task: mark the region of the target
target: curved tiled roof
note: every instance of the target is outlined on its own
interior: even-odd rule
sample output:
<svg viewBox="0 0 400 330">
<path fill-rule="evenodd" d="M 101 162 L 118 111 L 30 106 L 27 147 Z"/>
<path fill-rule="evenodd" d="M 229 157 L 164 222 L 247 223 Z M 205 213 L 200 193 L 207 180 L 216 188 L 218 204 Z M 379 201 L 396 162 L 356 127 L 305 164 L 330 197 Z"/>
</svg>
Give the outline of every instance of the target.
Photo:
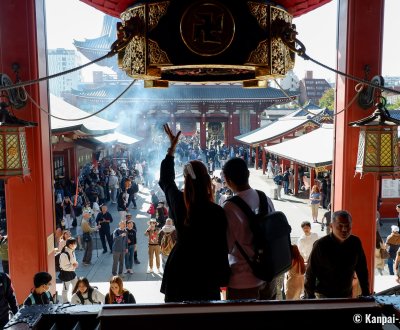
<svg viewBox="0 0 400 330">
<path fill-rule="evenodd" d="M 50 104 L 51 114 L 61 118 L 70 119 L 67 121 L 51 117 L 51 128 L 52 132 L 57 133 L 77 130 L 90 135 L 108 134 L 114 132 L 114 129 L 119 125 L 117 124 L 101 118 L 97 116 L 93 116 L 87 119 L 77 120 L 71 120 L 74 119 L 86 117 L 88 113 L 66 102 L 60 98 L 50 93 Z"/>
<path fill-rule="evenodd" d="M 129 99 L 133 101 L 140 101 L 147 100 L 152 101 L 156 100 L 161 101 L 167 101 L 171 100 L 176 101 L 233 101 L 237 102 L 244 101 L 257 101 L 276 100 L 285 101 L 287 98 L 281 90 L 273 88 L 266 88 L 246 89 L 239 86 L 171 86 L 165 89 L 146 89 L 138 85 L 136 85 L 128 90 L 121 99 Z M 90 90 L 72 90 L 71 93 L 77 96 L 98 98 L 113 99 L 121 93 L 126 86 L 121 85 L 117 86 L 107 87 Z M 298 96 L 298 92 L 288 92 L 290 96 L 294 97 Z"/>
<path fill-rule="evenodd" d="M 74 40 L 73 44 L 77 49 L 81 53 L 91 61 L 106 55 L 109 51 L 112 44 L 117 38 L 116 25 L 119 20 L 113 17 L 105 15 L 103 22 L 102 32 L 100 37 L 92 39 L 86 39 L 82 41 Z M 114 55 L 114 57 L 108 58 L 98 63 L 98 65 L 107 66 L 115 70 L 118 68 L 117 59 Z"/>
<path fill-rule="evenodd" d="M 300 129 L 307 123 L 311 123 L 320 126 L 312 120 L 308 118 L 285 118 L 283 117 L 278 120 L 271 123 L 266 126 L 261 127 L 250 132 L 235 137 L 235 139 L 245 144 L 250 145 L 261 143 L 261 142 L 266 143 L 271 142 L 277 139 L 285 134 L 295 130 Z"/>
<path fill-rule="evenodd" d="M 330 165 L 332 164 L 334 143 L 333 138 L 333 124 L 323 124 L 322 127 L 296 138 L 271 146 L 266 146 L 265 149 L 269 152 L 280 157 L 293 161 L 297 163 L 312 167 L 316 167 Z"/>
</svg>

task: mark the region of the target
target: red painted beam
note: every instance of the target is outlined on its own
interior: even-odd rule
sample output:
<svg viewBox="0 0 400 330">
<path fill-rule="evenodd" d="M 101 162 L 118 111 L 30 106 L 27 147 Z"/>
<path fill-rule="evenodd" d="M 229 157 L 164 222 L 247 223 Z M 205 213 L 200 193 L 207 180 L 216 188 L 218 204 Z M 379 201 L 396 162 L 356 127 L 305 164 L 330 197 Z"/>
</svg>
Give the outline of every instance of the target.
<svg viewBox="0 0 400 330">
<path fill-rule="evenodd" d="M 121 13 L 131 6 L 140 1 L 134 0 L 80 0 L 83 2 L 107 14 L 112 16 L 119 17 Z M 330 2 L 332 0 L 277 0 L 274 2 L 285 8 L 290 13 L 295 17 L 297 17 L 316 9 L 321 6 Z"/>
<path fill-rule="evenodd" d="M 38 127 L 26 129 L 29 166 L 31 170 L 30 178 L 23 180 L 19 178 L 10 178 L 6 186 L 6 197 L 9 250 L 10 274 L 16 291 L 18 302 L 23 303 L 33 285 L 33 275 L 39 271 L 48 271 L 55 276 L 54 267 L 54 256 L 52 248 L 52 235 L 54 231 L 52 165 L 49 121 L 49 117 L 35 106 L 29 103 L 15 114 L 20 118 L 38 123 Z M 16 62 L 20 64 L 20 78 L 25 81 L 36 79 L 47 75 L 45 20 L 44 0 L 15 0 L 13 1 L 0 1 L 0 42 L 2 50 L 0 54 L 0 71 L 14 77 L 11 67 L 12 63 Z M 27 87 L 28 92 L 44 109 L 48 108 L 47 84 L 45 82 Z"/>
</svg>

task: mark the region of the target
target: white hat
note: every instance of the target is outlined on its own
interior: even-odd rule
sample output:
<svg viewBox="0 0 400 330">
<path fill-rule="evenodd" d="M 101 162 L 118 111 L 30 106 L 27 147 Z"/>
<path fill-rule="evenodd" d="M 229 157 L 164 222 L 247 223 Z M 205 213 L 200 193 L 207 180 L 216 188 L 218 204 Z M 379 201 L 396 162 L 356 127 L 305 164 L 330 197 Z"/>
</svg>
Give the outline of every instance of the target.
<svg viewBox="0 0 400 330">
<path fill-rule="evenodd" d="M 392 225 L 391 228 L 392 232 L 399 232 L 399 227 L 396 225 Z"/>
</svg>

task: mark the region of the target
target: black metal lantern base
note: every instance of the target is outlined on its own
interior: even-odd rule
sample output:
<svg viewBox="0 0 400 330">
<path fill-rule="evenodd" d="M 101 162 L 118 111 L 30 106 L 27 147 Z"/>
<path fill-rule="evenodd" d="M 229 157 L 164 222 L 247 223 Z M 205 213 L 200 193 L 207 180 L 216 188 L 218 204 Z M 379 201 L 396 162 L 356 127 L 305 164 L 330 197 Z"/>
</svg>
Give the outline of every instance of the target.
<svg viewBox="0 0 400 330">
<path fill-rule="evenodd" d="M 282 40 L 283 35 L 295 32 L 292 23 L 292 16 L 282 7 L 266 2 L 231 0 L 189 2 L 185 0 L 173 0 L 158 2 L 145 1 L 134 5 L 121 14 L 122 24 L 118 29 L 120 33 L 130 37 L 126 47 L 119 51 L 119 65 L 130 76 L 138 79 L 198 82 L 217 81 L 241 81 L 285 76 L 288 70 L 293 69 L 295 56 Z"/>
</svg>

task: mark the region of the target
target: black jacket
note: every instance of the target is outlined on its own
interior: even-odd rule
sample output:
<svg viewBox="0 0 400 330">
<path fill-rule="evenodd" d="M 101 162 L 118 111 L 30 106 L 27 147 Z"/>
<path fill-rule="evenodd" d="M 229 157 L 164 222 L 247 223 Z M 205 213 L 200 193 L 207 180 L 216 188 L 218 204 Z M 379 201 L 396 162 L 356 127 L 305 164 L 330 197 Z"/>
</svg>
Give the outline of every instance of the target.
<svg viewBox="0 0 400 330">
<path fill-rule="evenodd" d="M 178 189 L 175 183 L 174 158 L 167 155 L 161 164 L 159 184 L 166 196 L 167 202 L 170 207 L 170 214 L 175 223 L 177 238 L 177 242 L 171 252 L 167 261 L 162 282 L 161 290 L 165 295 L 165 302 L 172 302 L 210 300 L 220 300 L 220 287 L 226 286 L 229 279 L 230 269 L 228 261 L 228 253 L 226 233 L 227 229 L 227 220 L 223 209 L 218 205 L 210 201 L 199 203 L 193 211 L 189 226 L 185 224 L 186 210 L 182 191 Z"/>
<path fill-rule="evenodd" d="M 8 275 L 4 273 L 0 272 L 0 320 L 2 320 L 6 318 L 8 319 L 8 313 L 10 310 L 15 314 L 18 310 L 17 303 L 13 288 L 12 289 L 11 281 Z"/>
<path fill-rule="evenodd" d="M 122 300 L 121 304 L 136 304 L 135 298 L 134 297 L 130 292 L 126 290 L 123 294 L 123 302 Z M 107 293 L 105 297 L 105 304 L 110 304 L 109 301 L 109 293 Z M 114 304 L 118 304 L 115 301 L 111 303 Z"/>
<path fill-rule="evenodd" d="M 337 240 L 332 233 L 320 239 L 315 242 L 310 256 L 305 276 L 305 293 L 307 298 L 314 298 L 316 292 L 321 294 L 329 298 L 349 298 L 352 294 L 352 290 L 353 274 L 356 273 L 362 290 L 362 295 L 367 296 L 370 294 L 369 289 L 368 270 L 365 256 L 360 239 L 353 235 L 341 243 Z"/>
<path fill-rule="evenodd" d="M 37 305 L 45 305 L 53 303 L 53 299 L 50 293 L 49 292 L 45 292 L 40 295 L 38 294 L 33 290 L 29 296 L 26 299 L 23 304 L 26 306 Z M 34 302 L 33 304 L 32 300 L 33 298 Z"/>
</svg>

